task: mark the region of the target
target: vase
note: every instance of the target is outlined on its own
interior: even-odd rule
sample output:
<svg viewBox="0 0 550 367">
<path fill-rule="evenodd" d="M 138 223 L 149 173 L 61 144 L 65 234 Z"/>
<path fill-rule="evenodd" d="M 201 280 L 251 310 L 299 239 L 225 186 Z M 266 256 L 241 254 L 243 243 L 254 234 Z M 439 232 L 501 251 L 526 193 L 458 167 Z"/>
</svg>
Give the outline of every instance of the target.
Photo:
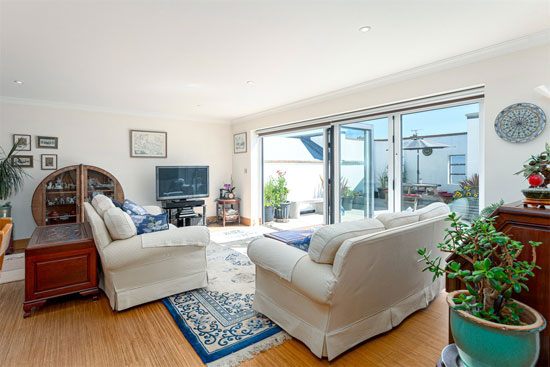
<svg viewBox="0 0 550 367">
<path fill-rule="evenodd" d="M 342 200 L 342 207 L 343 207 L 345 211 L 350 211 L 352 210 L 353 202 L 353 197 L 343 197 Z"/>
<path fill-rule="evenodd" d="M 263 217 L 264 223 L 271 222 L 273 221 L 274 214 L 274 210 L 273 206 L 265 206 L 264 209 L 264 219 Z"/>
<path fill-rule="evenodd" d="M 280 203 L 280 207 L 275 209 L 275 215 L 274 215 L 277 222 L 288 222 L 289 215 L 290 211 L 290 202 L 288 201 L 286 202 Z"/>
<path fill-rule="evenodd" d="M 469 294 L 466 290 L 460 290 L 447 294 L 447 303 L 451 309 L 450 316 L 450 323 L 453 336 L 461 359 L 467 367 L 534 367 L 538 359 L 540 348 L 540 332 L 546 327 L 546 321 L 539 312 L 520 302 L 515 302 L 523 311 L 520 315 L 520 319 L 526 324 L 517 326 L 500 324 L 481 319 L 464 310 L 455 310 L 453 299 L 461 293 Z"/>
<path fill-rule="evenodd" d="M 0 217 L 11 217 L 11 206 L 0 206 Z"/>
</svg>

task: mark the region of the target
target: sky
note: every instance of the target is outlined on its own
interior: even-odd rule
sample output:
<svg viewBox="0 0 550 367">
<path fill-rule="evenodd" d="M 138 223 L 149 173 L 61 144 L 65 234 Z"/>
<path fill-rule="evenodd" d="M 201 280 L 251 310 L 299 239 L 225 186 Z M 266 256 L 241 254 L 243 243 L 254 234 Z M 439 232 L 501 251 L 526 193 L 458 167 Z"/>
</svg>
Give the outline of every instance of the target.
<svg viewBox="0 0 550 367">
<path fill-rule="evenodd" d="M 466 132 L 467 120 L 465 114 L 475 112 L 479 112 L 479 103 L 458 106 L 419 112 L 402 115 L 402 136 L 407 137 L 413 135 L 413 130 L 418 129 L 418 135 L 432 135 L 453 133 L 460 132 Z M 380 119 L 369 121 L 374 127 L 374 139 L 388 139 L 388 125 L 387 118 Z"/>
</svg>

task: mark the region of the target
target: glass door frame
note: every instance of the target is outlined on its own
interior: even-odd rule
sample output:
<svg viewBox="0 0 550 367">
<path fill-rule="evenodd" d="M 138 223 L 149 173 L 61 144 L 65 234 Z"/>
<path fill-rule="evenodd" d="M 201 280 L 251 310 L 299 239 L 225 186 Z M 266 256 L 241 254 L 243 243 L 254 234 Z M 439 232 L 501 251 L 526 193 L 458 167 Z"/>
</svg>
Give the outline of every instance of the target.
<svg viewBox="0 0 550 367">
<path fill-rule="evenodd" d="M 332 211 L 334 206 L 328 191 L 331 190 L 333 172 L 330 161 L 333 149 L 333 130 L 330 125 L 323 127 L 309 127 L 305 126 L 299 129 L 295 129 L 295 132 L 314 130 L 318 129 L 323 131 L 323 140 L 324 144 L 323 149 L 323 171 L 325 175 L 323 186 L 323 201 L 324 206 L 323 215 L 323 220 L 324 224 L 333 224 L 334 213 Z M 265 161 L 264 150 L 264 138 L 271 136 L 278 136 L 283 135 L 288 132 L 273 133 L 268 135 L 259 136 L 260 168 L 260 174 L 261 176 L 259 181 L 261 198 L 260 202 L 261 206 L 260 214 L 262 226 L 264 225 L 265 211 L 264 193 L 265 179 L 264 165 Z"/>
<path fill-rule="evenodd" d="M 334 173 L 334 194 L 332 195 L 333 215 L 334 223 L 341 222 L 341 213 L 339 209 L 339 204 L 341 199 L 340 192 L 341 172 L 340 168 L 341 154 L 341 137 L 342 127 L 350 124 L 362 122 L 367 123 L 372 120 L 375 120 L 387 118 L 388 122 L 388 207 L 388 211 L 393 212 L 394 205 L 394 187 L 389 183 L 394 181 L 394 170 L 393 153 L 394 146 L 393 141 L 390 141 L 393 133 L 393 129 L 392 116 L 385 113 L 383 114 L 373 115 L 371 116 L 340 121 L 336 121 L 331 124 L 334 130 L 333 158 L 330 162 L 330 164 Z M 371 159 L 373 155 L 373 147 L 370 148 Z M 374 176 L 369 178 L 373 180 Z"/>
</svg>

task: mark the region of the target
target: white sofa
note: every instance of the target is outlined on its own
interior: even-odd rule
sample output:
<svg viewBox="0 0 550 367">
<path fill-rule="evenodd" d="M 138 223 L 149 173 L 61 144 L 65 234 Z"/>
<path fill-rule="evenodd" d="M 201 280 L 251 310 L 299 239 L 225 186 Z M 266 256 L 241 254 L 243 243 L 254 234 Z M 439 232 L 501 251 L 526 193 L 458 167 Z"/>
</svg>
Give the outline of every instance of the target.
<svg viewBox="0 0 550 367">
<path fill-rule="evenodd" d="M 440 292 L 443 284 L 441 280 L 432 281 L 432 273 L 422 272 L 423 266 L 418 260 L 417 249 L 428 248 L 435 256 L 439 251 L 435 245 L 442 241 L 448 224 L 444 219 L 449 213 L 449 207 L 442 203 L 435 203 L 417 211 L 381 215 L 376 218 L 338 224 L 322 227 L 313 234 L 308 253 L 271 239 L 258 239 L 249 244 L 248 255 L 256 265 L 256 290 L 253 308 L 271 319 L 291 335 L 305 343 L 316 356 L 332 359 L 361 342 L 378 334 L 388 331 L 403 321 L 408 315 L 428 305 Z"/>
<path fill-rule="evenodd" d="M 99 284 L 109 299 L 111 307 L 118 311 L 185 291 L 207 286 L 207 274 L 206 247 L 209 242 L 209 229 L 199 226 L 180 228 L 170 225 L 170 229 L 165 231 L 136 235 L 135 228 L 127 227 L 122 223 L 115 237 L 120 237 L 122 233 L 126 239 L 113 239 L 103 218 L 114 205 L 105 201 L 99 204 L 92 200 L 93 205 L 84 202 L 85 218 L 90 224 L 95 242 L 101 261 L 102 268 Z M 161 208 L 156 206 L 143 207 L 151 214 L 162 214 Z M 149 245 L 157 243 L 160 247 L 143 248 L 144 241 Z"/>
</svg>

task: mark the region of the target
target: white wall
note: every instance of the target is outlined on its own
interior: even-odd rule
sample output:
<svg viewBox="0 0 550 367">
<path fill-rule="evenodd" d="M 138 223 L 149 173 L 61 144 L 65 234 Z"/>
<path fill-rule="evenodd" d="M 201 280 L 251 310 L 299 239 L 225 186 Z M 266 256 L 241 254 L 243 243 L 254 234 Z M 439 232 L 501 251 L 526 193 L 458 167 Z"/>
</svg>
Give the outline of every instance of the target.
<svg viewBox="0 0 550 367">
<path fill-rule="evenodd" d="M 550 101 L 534 92 L 535 87 L 542 84 L 550 84 L 550 45 L 546 44 L 491 58 L 437 71 L 408 76 L 399 81 L 357 90 L 346 95 L 338 95 L 333 98 L 309 103 L 303 103 L 291 108 L 233 121 L 233 133 L 247 131 L 250 137 L 248 153 L 233 155 L 233 182 L 249 195 L 243 195 L 243 215 L 252 218 L 259 218 L 259 205 L 255 176 L 259 174 L 259 165 L 256 156 L 258 150 L 253 132 L 257 129 L 341 113 L 479 85 L 484 85 L 485 89 L 484 107 L 480 112 L 480 121 L 484 122 L 481 132 L 481 152 L 482 158 L 480 162 L 481 182 L 481 204 L 489 204 L 502 198 L 507 202 L 518 200 L 522 198 L 520 191 L 525 185 L 523 178 L 512 174 L 521 168 L 523 162 L 532 154 L 543 151 L 545 141 L 550 141 L 550 126 L 546 127 L 542 134 L 531 142 L 520 144 L 509 143 L 499 138 L 494 131 L 494 121 L 499 112 L 508 105 L 520 102 L 529 102 L 540 106 L 550 119 Z M 299 86 L 288 86 L 294 88 Z"/>
<path fill-rule="evenodd" d="M 32 134 L 32 151 L 19 154 L 32 154 L 34 158 L 34 168 L 26 170 L 32 177 L 27 179 L 22 192 L 12 198 L 15 235 L 16 239 L 30 237 L 35 226 L 30 207 L 33 193 L 42 179 L 52 172 L 40 169 L 40 154 L 54 153 L 58 155 L 58 168 L 81 163 L 101 167 L 113 174 L 121 183 L 126 197 L 144 205 L 156 203 L 155 194 L 155 165 L 210 165 L 210 196 L 207 201 L 207 215 L 215 215 L 214 200 L 219 194 L 219 188 L 225 183 L 230 181 L 232 163 L 231 158 L 232 146 L 231 129 L 229 124 L 217 124 L 115 114 L 4 103 L 0 103 L 0 146 L 6 150 L 12 145 L 12 134 Z M 168 135 L 168 155 L 167 159 L 130 158 L 129 132 L 133 129 L 166 131 Z M 59 137 L 59 150 L 36 149 L 36 135 L 53 136 Z"/>
</svg>

